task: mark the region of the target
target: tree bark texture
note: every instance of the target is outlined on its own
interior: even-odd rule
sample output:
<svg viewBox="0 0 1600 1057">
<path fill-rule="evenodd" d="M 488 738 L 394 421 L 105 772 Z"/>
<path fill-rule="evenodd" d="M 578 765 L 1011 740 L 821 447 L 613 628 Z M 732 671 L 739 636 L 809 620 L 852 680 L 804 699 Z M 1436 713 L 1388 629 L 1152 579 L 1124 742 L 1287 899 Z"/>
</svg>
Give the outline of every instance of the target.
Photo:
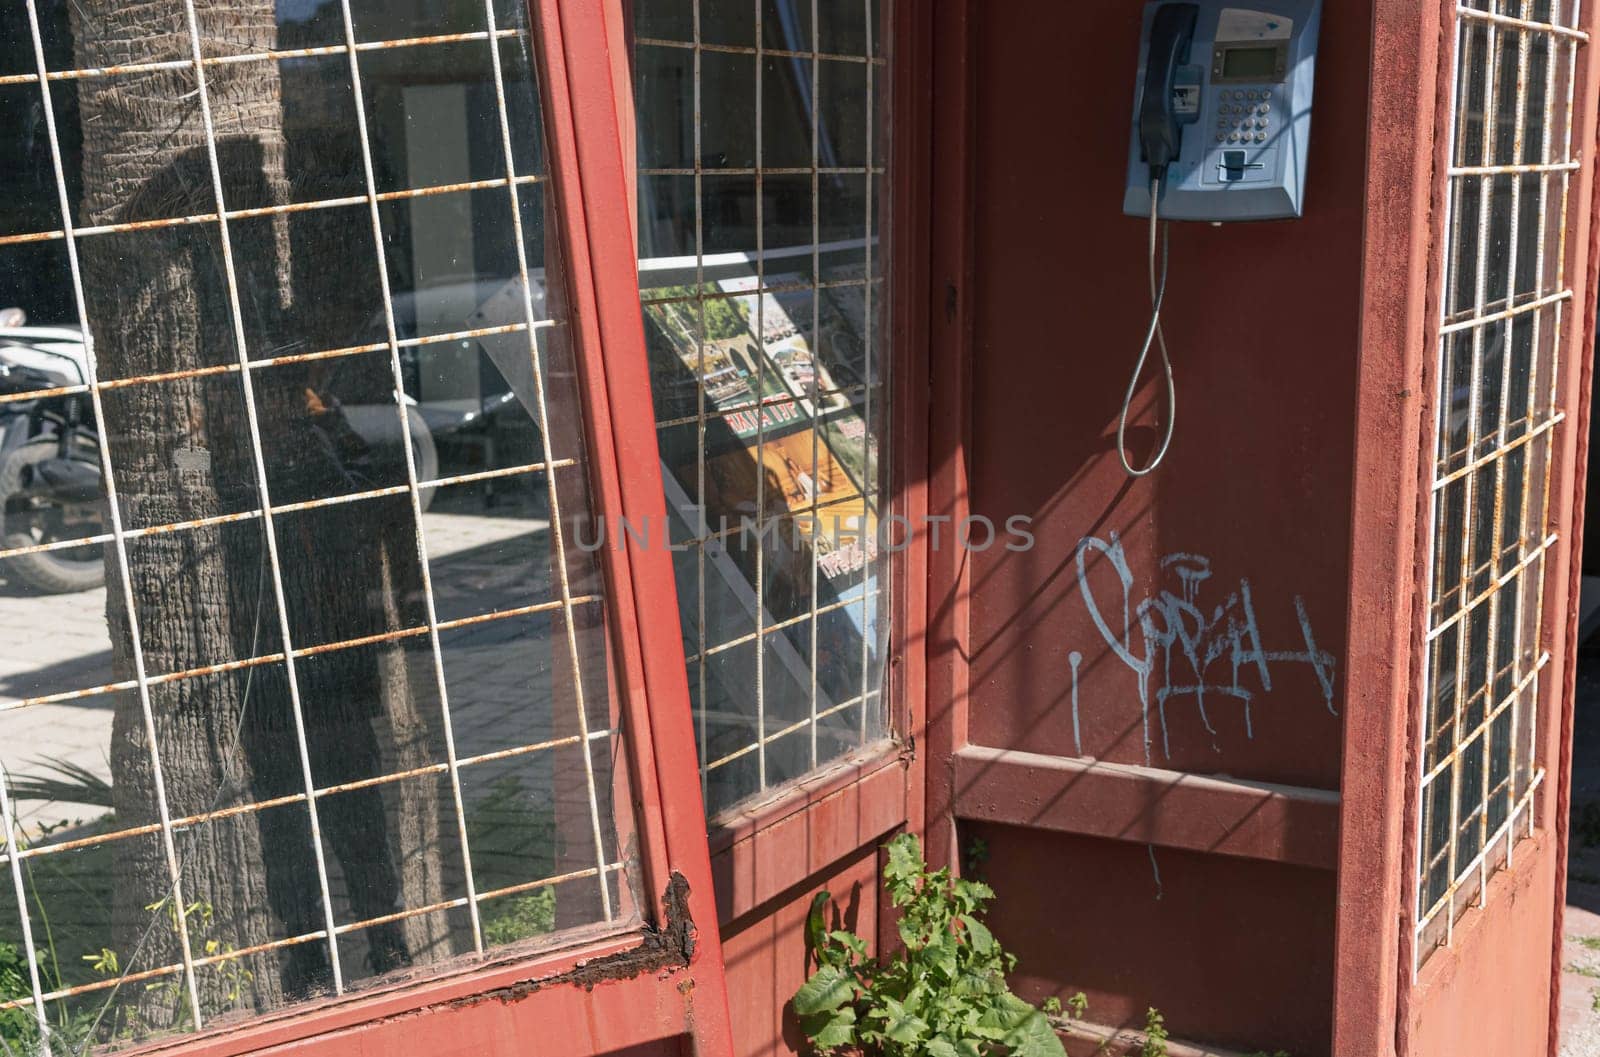
<svg viewBox="0 0 1600 1057">
<path fill-rule="evenodd" d="M 101 380 L 236 364 L 238 351 L 219 225 L 200 223 L 79 239 L 88 313 Z M 108 389 L 102 396 L 120 511 L 130 529 L 261 509 L 268 497 L 260 493 L 242 376 L 236 371 Z M 280 653 L 284 645 L 262 517 L 159 534 L 129 542 L 129 568 L 146 670 L 152 676 Z M 372 342 L 382 309 L 370 219 L 365 206 L 236 220 L 230 226 L 241 320 L 251 358 Z M 155 684 L 149 698 L 172 818 L 305 793 L 286 665 L 282 660 Z M 83 192 L 77 222 L 99 224 L 205 215 L 218 209 L 193 67 L 78 80 L 83 132 Z M 300 649 L 424 624 L 412 510 L 404 494 L 278 516 L 275 527 L 291 644 Z M 325 928 L 306 803 L 302 801 L 185 827 L 175 838 L 195 957 L 290 939 Z M 316 787 L 353 782 L 444 760 L 426 636 L 317 654 L 295 661 L 309 758 Z M 252 370 L 270 503 L 279 505 L 405 482 L 403 453 L 373 450 L 349 429 L 339 408 L 353 403 L 398 405 L 387 351 L 342 359 Z M 458 896 L 463 874 L 439 780 L 431 776 L 324 796 L 317 801 L 337 924 L 387 915 Z M 285 129 L 279 63 L 258 61 L 205 67 L 225 203 L 232 210 L 311 200 L 359 171 L 359 144 L 321 128 Z M 171 878 L 158 838 L 117 841 L 113 943 L 132 972 L 181 960 L 170 908 Z M 183 6 L 178 0 L 83 0 L 72 7 L 77 64 L 94 67 L 192 56 Z M 197 969 L 205 1016 L 273 1007 L 332 987 L 325 938 Z M 350 933 L 339 941 L 347 980 L 455 953 L 461 937 L 437 914 Z M 151 747 L 138 694 L 119 695 L 111 749 L 117 827 L 158 822 Z M 204 55 L 267 51 L 278 43 L 273 0 L 197 0 Z M 125 1037 L 190 1026 L 180 987 L 124 987 L 109 1031 Z M 108 548 L 108 609 L 117 679 L 134 676 L 133 645 L 113 548 Z"/>
</svg>

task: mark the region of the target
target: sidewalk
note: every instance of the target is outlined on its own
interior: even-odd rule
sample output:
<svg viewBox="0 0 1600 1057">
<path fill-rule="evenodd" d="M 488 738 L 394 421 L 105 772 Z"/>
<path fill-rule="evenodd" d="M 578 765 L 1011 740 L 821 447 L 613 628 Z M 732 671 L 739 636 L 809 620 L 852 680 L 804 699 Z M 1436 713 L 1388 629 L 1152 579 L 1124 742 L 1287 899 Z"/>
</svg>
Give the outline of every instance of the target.
<svg viewBox="0 0 1600 1057">
<path fill-rule="evenodd" d="M 423 518 L 436 597 L 442 614 L 453 600 L 470 597 L 474 613 L 519 606 L 546 599 L 545 537 L 549 527 L 540 505 L 514 499 L 486 511 L 475 494 L 456 497 L 443 496 Z M 28 697 L 98 686 L 114 681 L 111 646 L 106 624 L 104 588 L 70 595 L 34 596 L 0 582 L 0 706 Z M 533 699 L 549 702 L 549 687 L 529 685 L 531 673 L 504 648 L 506 637 L 526 631 L 514 620 L 504 627 L 491 623 L 452 636 L 449 682 L 459 755 L 473 755 L 475 743 L 493 737 L 513 711 L 548 715 Z M 38 774 L 45 759 L 58 758 L 110 781 L 109 747 L 114 709 L 112 694 L 0 712 L 0 763 L 15 774 Z M 23 801 L 16 808 L 26 831 L 81 820 L 100 811 L 63 803 Z"/>
<path fill-rule="evenodd" d="M 1564 922 L 1563 973 L 1561 984 L 1561 1057 L 1600 1057 L 1600 651 L 1579 651 L 1573 757 L 1571 837 L 1568 861 L 1568 896 Z"/>
</svg>

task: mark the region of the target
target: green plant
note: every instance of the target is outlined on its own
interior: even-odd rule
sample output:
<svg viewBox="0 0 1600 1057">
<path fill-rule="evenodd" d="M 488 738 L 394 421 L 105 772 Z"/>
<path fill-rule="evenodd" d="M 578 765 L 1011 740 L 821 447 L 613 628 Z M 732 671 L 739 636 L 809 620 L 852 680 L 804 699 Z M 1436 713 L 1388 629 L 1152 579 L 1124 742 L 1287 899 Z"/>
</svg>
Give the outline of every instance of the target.
<svg viewBox="0 0 1600 1057">
<path fill-rule="evenodd" d="M 16 774 L 11 776 L 10 792 L 15 799 L 80 804 L 109 810 L 113 808 L 111 784 L 91 770 L 79 764 L 57 757 L 42 757 L 34 762 L 43 768 L 42 774 Z"/>
<path fill-rule="evenodd" d="M 1149 1007 L 1146 1014 L 1144 1029 L 1145 1038 L 1140 1048 L 1139 1057 L 1167 1057 L 1168 1053 L 1167 1041 L 1169 1037 L 1165 1024 L 1164 1017 L 1155 1007 Z"/>
<path fill-rule="evenodd" d="M 483 938 L 492 945 L 502 945 L 553 931 L 555 927 L 555 890 L 553 886 L 545 886 L 530 893 L 509 897 L 486 904 L 482 914 Z"/>
<path fill-rule="evenodd" d="M 928 871 L 916 836 L 907 833 L 890 840 L 883 882 L 900 914 L 898 931 L 905 948 L 881 963 L 868 958 L 866 942 L 849 930 L 827 928 L 826 913 L 832 896 L 822 891 L 812 902 L 807 934 L 818 968 L 793 997 L 805 1036 L 823 1053 L 850 1046 L 881 1057 L 980 1057 L 1003 1053 L 1011 1057 L 1064 1057 L 1064 1050 L 1046 1013 L 1012 994 L 1004 976 L 1016 965 L 979 918 L 995 893 L 981 882 L 951 877 L 947 869 Z"/>
<path fill-rule="evenodd" d="M 31 993 L 28 964 L 22 950 L 12 943 L 0 942 L 0 1002 L 29 997 Z M 0 1038 L 8 1049 L 25 1050 L 37 1029 L 32 1010 L 26 1007 L 13 1007 L 0 1012 Z"/>
</svg>

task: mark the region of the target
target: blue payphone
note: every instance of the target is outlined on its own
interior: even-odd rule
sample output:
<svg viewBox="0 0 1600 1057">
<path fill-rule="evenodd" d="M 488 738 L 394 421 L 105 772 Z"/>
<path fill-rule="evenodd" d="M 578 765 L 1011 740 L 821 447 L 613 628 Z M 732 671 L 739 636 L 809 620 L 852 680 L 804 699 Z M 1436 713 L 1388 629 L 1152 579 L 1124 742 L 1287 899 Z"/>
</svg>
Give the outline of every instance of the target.
<svg viewBox="0 0 1600 1057">
<path fill-rule="evenodd" d="M 1206 2 L 1157 2 L 1146 5 L 1123 211 L 1142 216 L 1149 214 L 1151 183 L 1160 180 L 1159 214 L 1171 220 L 1228 221 L 1294 218 L 1302 213 L 1321 0 L 1253 0 L 1247 8 L 1221 0 Z"/>
<path fill-rule="evenodd" d="M 1154 0 L 1145 6 L 1123 202 L 1123 212 L 1149 218 L 1149 277 L 1152 312 L 1142 348 L 1123 403 L 1117 434 L 1119 457 L 1130 476 L 1144 476 L 1161 464 L 1171 444 L 1175 414 L 1175 386 L 1160 315 L 1167 282 L 1167 239 L 1160 221 L 1177 220 L 1221 222 L 1294 218 L 1302 214 L 1321 0 Z M 1128 454 L 1125 435 L 1133 397 L 1151 349 L 1160 346 L 1168 406 L 1165 434 L 1156 452 L 1143 468 L 1135 468 Z"/>
</svg>

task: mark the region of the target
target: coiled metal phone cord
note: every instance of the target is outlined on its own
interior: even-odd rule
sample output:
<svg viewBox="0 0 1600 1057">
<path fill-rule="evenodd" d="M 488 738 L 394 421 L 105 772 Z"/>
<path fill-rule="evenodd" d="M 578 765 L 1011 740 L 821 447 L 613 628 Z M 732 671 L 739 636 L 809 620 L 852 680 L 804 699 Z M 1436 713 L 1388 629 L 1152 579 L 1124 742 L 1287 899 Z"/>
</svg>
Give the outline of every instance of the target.
<svg viewBox="0 0 1600 1057">
<path fill-rule="evenodd" d="M 1170 240 L 1170 222 L 1160 222 L 1158 204 L 1162 178 L 1156 175 L 1151 181 L 1148 259 L 1152 309 L 1147 333 L 1129 382 L 1121 409 L 1117 433 L 1118 455 L 1124 469 L 1131 477 L 1143 477 L 1154 471 L 1166 457 L 1173 437 L 1176 406 L 1172 366 L 1160 319 L 1167 283 Z M 1159 448 L 1147 466 L 1141 469 L 1133 466 L 1128 454 L 1125 436 L 1132 402 L 1153 344 L 1159 344 L 1165 379 L 1168 411 L 1164 436 Z M 1158 227 L 1160 236 L 1160 265 L 1158 278 L 1157 265 Z"/>
</svg>

